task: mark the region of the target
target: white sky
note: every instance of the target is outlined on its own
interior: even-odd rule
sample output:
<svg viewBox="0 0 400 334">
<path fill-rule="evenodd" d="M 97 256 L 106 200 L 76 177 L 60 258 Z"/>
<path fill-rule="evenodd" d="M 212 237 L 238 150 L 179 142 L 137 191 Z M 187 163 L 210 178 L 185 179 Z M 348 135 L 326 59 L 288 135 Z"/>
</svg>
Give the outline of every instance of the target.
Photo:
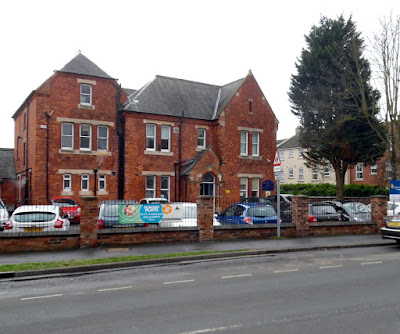
<svg viewBox="0 0 400 334">
<path fill-rule="evenodd" d="M 31 1 L 1 1 L 0 10 L 1 51 L 0 56 L 0 147 L 14 147 L 14 124 L 11 117 L 29 94 L 49 77 L 77 55 L 79 50 L 108 74 L 118 79 L 123 87 L 138 89 L 157 75 L 161 75 L 213 84 L 222 85 L 246 76 L 250 68 L 279 120 L 278 140 L 294 136 L 298 120 L 290 111 L 287 93 L 289 89 L 291 74 L 295 73 L 295 63 L 305 45 L 304 36 L 309 34 L 312 25 L 319 25 L 320 15 L 335 19 L 342 13 L 346 19 L 351 15 L 366 40 L 379 30 L 379 19 L 391 14 L 400 15 L 400 1 L 384 0 L 377 2 L 353 0 L 317 1 L 206 0 L 198 1 L 159 0 L 123 1 L 87 0 Z"/>
</svg>

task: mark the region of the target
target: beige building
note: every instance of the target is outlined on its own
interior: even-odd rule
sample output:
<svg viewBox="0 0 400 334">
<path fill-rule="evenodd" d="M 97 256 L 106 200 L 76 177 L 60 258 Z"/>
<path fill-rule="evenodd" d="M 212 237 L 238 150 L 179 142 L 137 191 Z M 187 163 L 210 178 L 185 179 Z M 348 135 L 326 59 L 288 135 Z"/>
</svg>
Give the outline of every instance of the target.
<svg viewBox="0 0 400 334">
<path fill-rule="evenodd" d="M 277 147 L 281 162 L 281 167 L 280 180 L 281 184 L 316 183 L 328 183 L 335 184 L 335 173 L 332 167 L 325 167 L 309 168 L 305 166 L 305 160 L 303 157 L 303 148 L 300 147 L 299 140 L 299 132 L 296 128 L 296 133 L 293 137 L 286 139 L 277 141 Z"/>
</svg>

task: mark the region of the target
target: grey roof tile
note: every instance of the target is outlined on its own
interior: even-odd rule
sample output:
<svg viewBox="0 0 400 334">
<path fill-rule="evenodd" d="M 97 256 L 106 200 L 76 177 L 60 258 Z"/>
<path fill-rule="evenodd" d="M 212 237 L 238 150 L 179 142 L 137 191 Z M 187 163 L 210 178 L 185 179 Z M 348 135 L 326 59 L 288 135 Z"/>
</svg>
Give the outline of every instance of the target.
<svg viewBox="0 0 400 334">
<path fill-rule="evenodd" d="M 62 68 L 59 72 L 63 72 L 77 74 L 97 77 L 109 79 L 115 79 L 107 74 L 94 63 L 86 57 L 81 53 L 80 53 L 75 57 Z"/>
<path fill-rule="evenodd" d="M 276 146 L 278 146 L 277 149 L 284 149 L 300 147 L 299 140 L 300 134 L 298 133 L 291 137 L 285 140 Z"/>
<path fill-rule="evenodd" d="M 161 76 L 156 76 L 156 78 L 130 96 L 130 102 L 125 108 L 126 111 L 130 111 L 143 113 L 181 117 L 182 113 L 185 118 L 208 120 L 212 120 L 216 118 L 233 96 L 240 85 L 243 79 L 238 80 L 225 86 L 220 86 L 173 78 Z"/>
<path fill-rule="evenodd" d="M 16 179 L 16 171 L 14 159 L 14 150 L 12 149 L 4 148 L 0 148 L 0 162 L 1 160 L 0 169 L 0 180 L 5 179 Z"/>
</svg>

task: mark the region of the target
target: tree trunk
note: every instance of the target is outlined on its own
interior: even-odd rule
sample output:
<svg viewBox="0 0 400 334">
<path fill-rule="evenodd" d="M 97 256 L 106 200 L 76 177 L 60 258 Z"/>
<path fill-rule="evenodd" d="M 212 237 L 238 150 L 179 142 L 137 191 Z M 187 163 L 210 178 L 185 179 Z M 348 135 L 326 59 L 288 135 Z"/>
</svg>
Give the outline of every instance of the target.
<svg viewBox="0 0 400 334">
<path fill-rule="evenodd" d="M 337 200 L 342 201 L 344 200 L 344 176 L 347 169 L 341 168 L 341 166 L 334 166 L 335 171 L 336 185 L 336 194 Z"/>
</svg>

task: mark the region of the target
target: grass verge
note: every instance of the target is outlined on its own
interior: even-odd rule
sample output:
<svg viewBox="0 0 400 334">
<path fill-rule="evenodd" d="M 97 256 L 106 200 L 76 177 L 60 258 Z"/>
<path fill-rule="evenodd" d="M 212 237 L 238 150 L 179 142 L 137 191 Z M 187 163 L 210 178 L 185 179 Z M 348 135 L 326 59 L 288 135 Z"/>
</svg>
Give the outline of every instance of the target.
<svg viewBox="0 0 400 334">
<path fill-rule="evenodd" d="M 186 252 L 166 254 L 161 254 L 147 255 L 137 256 L 133 255 L 120 257 L 114 257 L 94 259 L 86 259 L 63 261 L 44 262 L 38 263 L 30 263 L 10 264 L 0 265 L 0 272 L 21 271 L 49 269 L 70 267 L 92 265 L 99 264 L 136 261 L 158 259 L 162 259 L 169 258 L 202 255 L 216 254 L 238 252 L 247 250 L 240 250 L 216 251 L 208 251 Z"/>
</svg>

